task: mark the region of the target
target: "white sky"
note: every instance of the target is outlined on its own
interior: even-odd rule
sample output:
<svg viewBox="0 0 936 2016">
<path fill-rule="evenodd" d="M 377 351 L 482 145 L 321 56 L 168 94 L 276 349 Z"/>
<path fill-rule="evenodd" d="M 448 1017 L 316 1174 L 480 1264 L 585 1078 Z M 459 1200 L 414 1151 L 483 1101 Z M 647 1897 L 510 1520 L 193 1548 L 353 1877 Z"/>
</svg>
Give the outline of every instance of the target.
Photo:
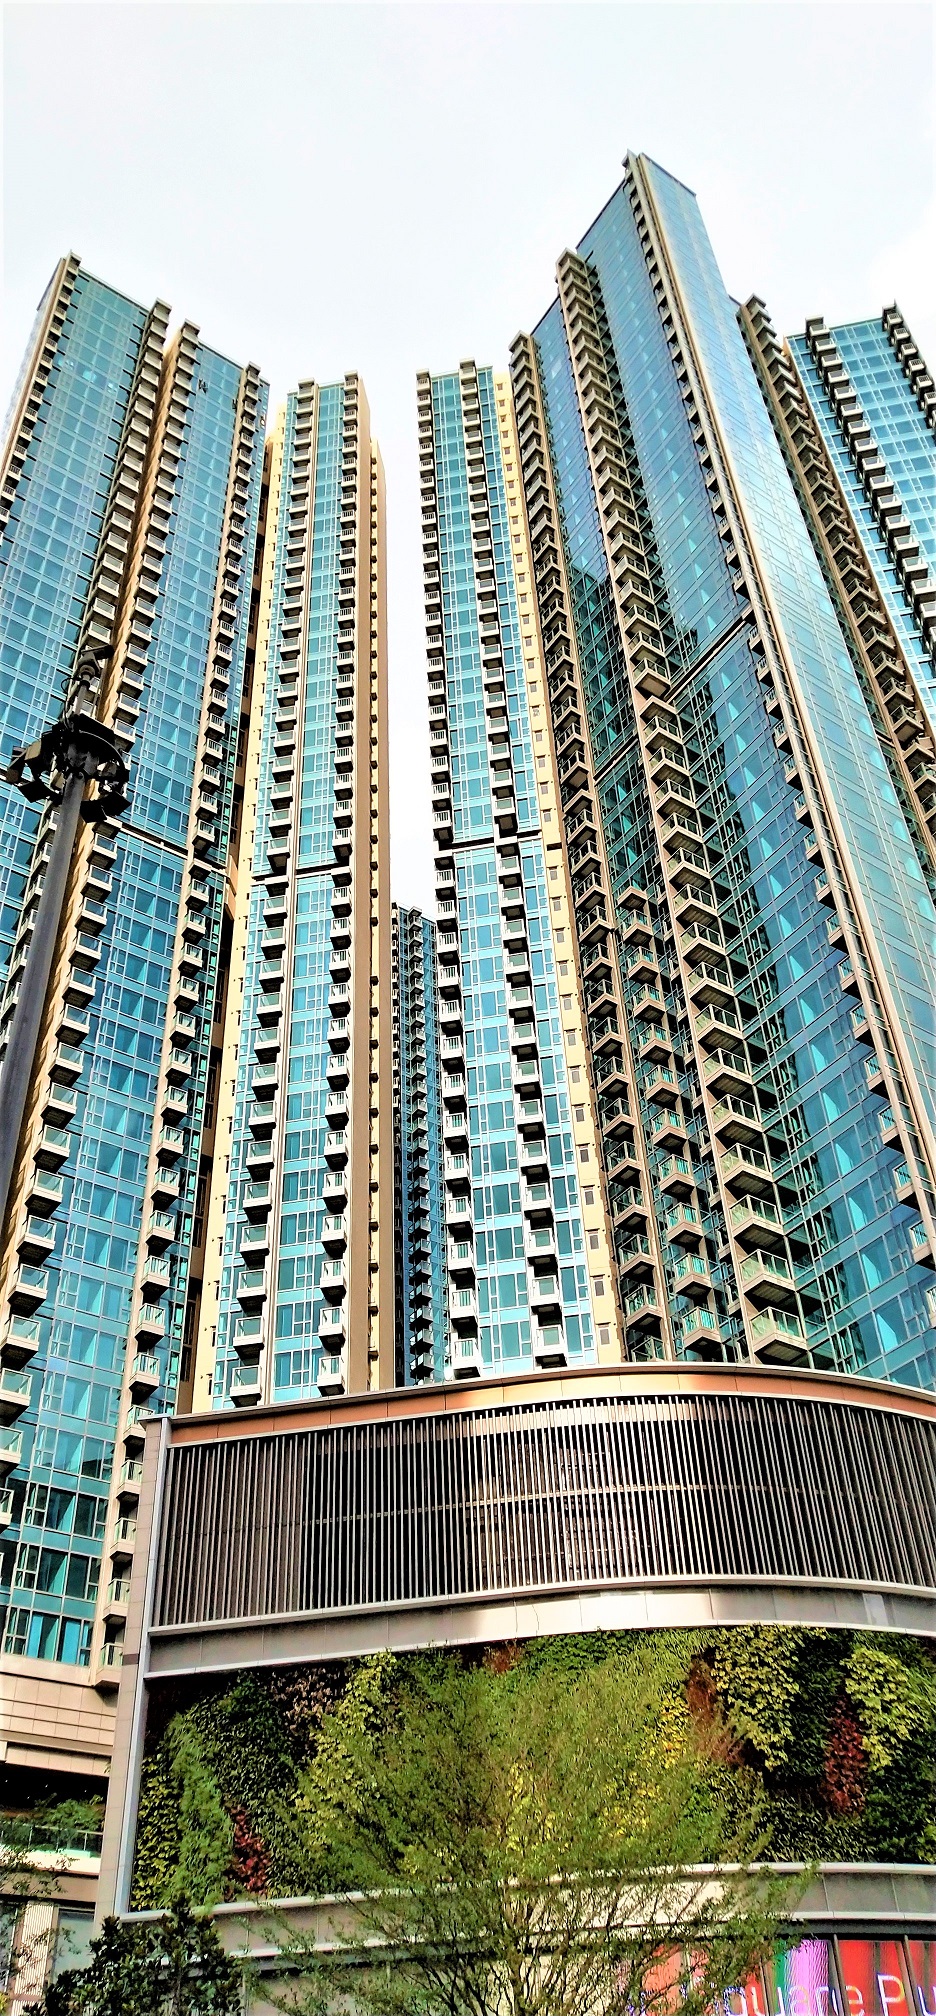
<svg viewBox="0 0 936 2016">
<path fill-rule="evenodd" d="M 4 8 L 4 318 L 0 397 L 2 412 L 39 296 L 58 256 L 74 249 L 95 274 L 147 304 L 160 294 L 219 350 L 261 366 L 276 402 L 300 378 L 363 373 L 388 470 L 393 882 L 399 900 L 433 905 L 413 379 L 417 369 L 450 370 L 466 357 L 503 366 L 513 334 L 537 321 L 552 297 L 555 257 L 580 237 L 615 187 L 626 148 L 647 151 L 696 190 L 731 292 L 763 294 L 780 329 L 799 330 L 811 312 L 833 321 L 873 314 L 896 297 L 923 350 L 936 363 L 936 238 L 933 203 L 933 15 L 928 5 L 742 0 L 737 4 L 386 4 L 41 4 Z"/>
</svg>

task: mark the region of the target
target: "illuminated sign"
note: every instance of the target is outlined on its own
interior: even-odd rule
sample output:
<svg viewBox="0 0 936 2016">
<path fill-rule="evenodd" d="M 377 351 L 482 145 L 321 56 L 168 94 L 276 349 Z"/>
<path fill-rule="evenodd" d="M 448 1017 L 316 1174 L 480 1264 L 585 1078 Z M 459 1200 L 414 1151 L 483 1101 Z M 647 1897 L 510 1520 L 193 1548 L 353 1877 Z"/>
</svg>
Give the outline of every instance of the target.
<svg viewBox="0 0 936 2016">
<path fill-rule="evenodd" d="M 936 1940 L 902 1939 L 836 1939 L 809 1938 L 779 1955 L 749 1983 L 725 1995 L 725 2016 L 936 2016 Z"/>
</svg>

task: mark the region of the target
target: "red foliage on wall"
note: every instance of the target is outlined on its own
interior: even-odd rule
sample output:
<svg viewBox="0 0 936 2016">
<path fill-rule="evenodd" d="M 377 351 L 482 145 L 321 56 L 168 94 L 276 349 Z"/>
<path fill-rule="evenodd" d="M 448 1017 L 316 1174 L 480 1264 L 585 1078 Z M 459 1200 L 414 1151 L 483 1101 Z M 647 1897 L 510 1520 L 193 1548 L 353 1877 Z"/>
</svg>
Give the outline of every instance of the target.
<svg viewBox="0 0 936 2016">
<path fill-rule="evenodd" d="M 240 1886 L 250 1894 L 262 1894 L 269 1888 L 270 1856 L 261 1837 L 251 1830 L 246 1813 L 242 1808 L 234 1811 L 233 1851 L 235 1872 Z"/>
<path fill-rule="evenodd" d="M 867 1785 L 867 1758 L 862 1744 L 861 1731 L 851 1704 L 844 1696 L 840 1696 L 834 1706 L 831 1718 L 821 1781 L 821 1797 L 831 1813 L 843 1817 L 860 1813 L 865 1805 Z"/>
</svg>

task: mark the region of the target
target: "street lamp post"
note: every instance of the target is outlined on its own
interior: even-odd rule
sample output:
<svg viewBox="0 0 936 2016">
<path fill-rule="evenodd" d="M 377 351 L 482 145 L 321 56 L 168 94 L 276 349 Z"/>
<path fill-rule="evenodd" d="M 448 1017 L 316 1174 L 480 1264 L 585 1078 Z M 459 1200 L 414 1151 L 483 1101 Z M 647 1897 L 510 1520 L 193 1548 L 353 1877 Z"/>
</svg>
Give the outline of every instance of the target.
<svg viewBox="0 0 936 2016">
<path fill-rule="evenodd" d="M 5 1219 L 10 1187 L 29 1089 L 76 837 L 82 817 L 96 825 L 126 810 L 127 767 L 113 731 L 95 717 L 93 696 L 101 673 L 101 659 L 110 654 L 90 647 L 83 652 L 70 679 L 62 716 L 46 727 L 35 743 L 14 752 L 3 778 L 31 801 L 48 800 L 58 807 L 52 844 L 0 1075 L 0 1229 Z M 87 785 L 97 784 L 96 796 L 85 798 Z"/>
</svg>

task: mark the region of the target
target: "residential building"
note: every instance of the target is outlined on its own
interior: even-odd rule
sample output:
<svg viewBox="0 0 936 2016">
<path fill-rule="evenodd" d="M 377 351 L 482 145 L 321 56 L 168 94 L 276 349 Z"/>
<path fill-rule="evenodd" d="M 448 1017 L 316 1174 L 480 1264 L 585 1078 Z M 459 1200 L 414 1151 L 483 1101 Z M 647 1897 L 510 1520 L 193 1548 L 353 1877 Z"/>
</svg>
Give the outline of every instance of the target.
<svg viewBox="0 0 936 2016">
<path fill-rule="evenodd" d="M 753 296 L 741 313 L 742 325 L 820 564 L 836 603 L 863 693 L 917 859 L 907 872 L 936 891 L 936 582 L 933 577 L 936 449 L 931 429 L 936 402 L 928 375 L 897 308 L 884 309 L 881 320 L 829 331 L 818 317 L 808 323 L 805 337 L 780 345 L 762 301 Z"/>
<path fill-rule="evenodd" d="M 435 925 L 420 910 L 392 904 L 395 1305 L 396 1339 L 394 1384 L 409 1385 L 428 1378 L 444 1379 L 446 1342 L 444 1193 L 442 1171 L 442 1122 Z"/>
<path fill-rule="evenodd" d="M 618 1358 L 608 1227 L 599 1169 L 594 1104 L 585 1066 L 582 1001 L 575 975 L 569 888 L 539 637 L 534 623 L 535 587 L 523 522 L 520 471 L 509 382 L 467 362 L 455 374 L 419 377 L 419 429 L 434 827 L 438 900 L 437 979 L 440 1040 L 450 1377 L 588 1362 L 599 1353 Z M 611 1042 L 600 1084 L 611 1106 L 621 1082 L 619 1045 Z"/>
<path fill-rule="evenodd" d="M 0 1250 L 0 1451 L 4 1483 L 0 1738 L 15 1796 L 62 1796 L 106 1779 L 135 1531 L 145 1421 L 189 1391 L 203 1231 L 200 1218 L 208 1162 L 239 809 L 239 744 L 251 681 L 251 577 L 260 503 L 266 391 L 254 366 L 243 368 L 206 347 L 188 322 L 165 347 L 167 308 L 144 309 L 96 280 L 73 258 L 62 261 L 44 298 L 14 404 L 0 482 L 0 699 L 3 758 L 61 711 L 63 685 L 85 643 L 106 649 L 96 703 L 129 760 L 130 806 L 120 824 L 82 825 L 74 852 Z M 56 815 L 51 800 L 38 813 L 8 786 L 0 786 L 5 974 L 0 1039 L 5 1044 L 28 950 Z"/>
<path fill-rule="evenodd" d="M 512 373 L 527 522 L 575 921 L 578 983 L 583 999 L 597 944 L 612 975 L 616 999 L 588 1013 L 590 1071 L 604 1133 L 602 1186 L 613 1231 L 625 1351 L 806 1364 L 931 1386 L 935 1367 L 933 1327 L 936 912 L 930 840 L 907 777 L 900 722 L 873 701 L 851 624 L 814 544 L 691 191 L 644 157 L 628 157 L 625 179 L 578 247 L 558 261 L 558 296 L 534 331 L 513 344 Z M 901 335 L 910 375 L 903 387 L 886 320 L 875 354 L 888 350 L 888 392 L 868 408 L 896 467 L 902 430 L 886 413 L 929 390 Z M 910 558 L 915 674 L 894 616 L 890 642 L 924 697 L 929 603 Z M 926 477 L 913 489 L 917 441 L 899 468 L 920 529 L 899 528 L 899 568 L 924 537 Z M 606 1026 L 616 1021 L 622 1079 L 608 1128 L 601 1082 Z M 649 1241 L 647 1286 L 633 1294 L 626 1272 L 635 1237 Z M 885 601 L 897 593 L 868 538 L 868 559 Z M 814 326 L 806 351 L 828 361 L 826 340 Z M 619 1126 L 633 1161 L 619 1175 Z M 860 347 L 838 332 L 856 374 Z"/>
<path fill-rule="evenodd" d="M 212 1197 L 194 1405 L 287 1401 L 394 1382 L 394 1292 L 391 952 L 388 839 L 384 497 L 382 469 L 361 382 L 352 374 L 338 385 L 302 384 L 288 399 L 270 441 L 266 540 L 259 593 L 257 682 L 246 756 L 245 838 L 232 941 L 232 999 L 225 1034 L 217 1142 L 220 1178 Z"/>
</svg>

